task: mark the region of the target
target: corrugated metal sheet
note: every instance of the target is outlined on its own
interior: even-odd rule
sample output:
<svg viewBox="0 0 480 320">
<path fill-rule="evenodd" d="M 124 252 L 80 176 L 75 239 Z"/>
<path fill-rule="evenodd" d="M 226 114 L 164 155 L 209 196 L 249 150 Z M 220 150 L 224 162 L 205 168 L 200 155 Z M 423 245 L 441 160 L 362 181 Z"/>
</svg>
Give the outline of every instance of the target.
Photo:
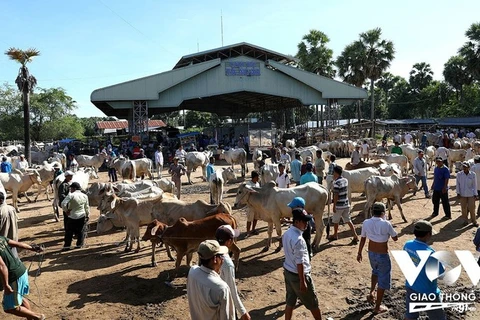
<svg viewBox="0 0 480 320">
<path fill-rule="evenodd" d="M 114 129 L 119 130 L 128 128 L 128 121 L 100 121 L 96 123 L 97 128 L 100 129 Z"/>
<path fill-rule="evenodd" d="M 445 118 L 437 119 L 437 124 L 440 126 L 454 126 L 467 127 L 476 126 L 480 127 L 480 117 L 470 117 L 466 118 Z"/>
<path fill-rule="evenodd" d="M 125 121 L 100 121 L 96 123 L 97 129 L 104 130 L 106 129 L 111 130 L 118 130 L 127 129 L 129 124 L 128 121 L 124 120 Z M 167 125 L 161 120 L 149 120 L 148 124 L 149 128 L 153 128 L 164 127 Z"/>
<path fill-rule="evenodd" d="M 380 124 L 387 125 L 410 125 L 408 124 L 417 125 L 432 125 L 436 123 L 435 119 L 387 119 L 385 120 L 378 120 L 376 121 Z"/>
</svg>

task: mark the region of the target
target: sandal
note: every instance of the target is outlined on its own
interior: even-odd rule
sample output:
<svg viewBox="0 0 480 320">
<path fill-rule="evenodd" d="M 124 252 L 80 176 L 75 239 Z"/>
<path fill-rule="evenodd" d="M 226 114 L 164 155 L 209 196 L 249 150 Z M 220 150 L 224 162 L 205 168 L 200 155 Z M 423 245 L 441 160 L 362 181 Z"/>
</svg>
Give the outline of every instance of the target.
<svg viewBox="0 0 480 320">
<path fill-rule="evenodd" d="M 383 313 L 388 312 L 389 310 L 386 306 L 382 305 L 379 308 L 379 310 L 374 310 L 373 313 L 377 315 Z"/>
<path fill-rule="evenodd" d="M 353 238 L 351 242 L 351 243 L 355 245 L 358 244 L 359 240 L 358 238 Z"/>
</svg>

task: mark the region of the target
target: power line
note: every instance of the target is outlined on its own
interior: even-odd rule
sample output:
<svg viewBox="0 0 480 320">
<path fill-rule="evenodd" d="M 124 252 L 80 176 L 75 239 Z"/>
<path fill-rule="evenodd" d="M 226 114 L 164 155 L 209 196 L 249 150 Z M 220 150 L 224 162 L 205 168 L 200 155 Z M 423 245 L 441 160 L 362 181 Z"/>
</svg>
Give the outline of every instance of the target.
<svg viewBox="0 0 480 320">
<path fill-rule="evenodd" d="M 153 43 L 157 45 L 161 48 L 166 52 L 172 55 L 176 56 L 175 54 L 171 52 L 154 40 L 141 31 L 120 15 L 108 6 L 101 0 L 98 0 L 99 2 L 115 15 L 123 21 L 138 33 L 142 35 L 146 38 Z"/>
</svg>

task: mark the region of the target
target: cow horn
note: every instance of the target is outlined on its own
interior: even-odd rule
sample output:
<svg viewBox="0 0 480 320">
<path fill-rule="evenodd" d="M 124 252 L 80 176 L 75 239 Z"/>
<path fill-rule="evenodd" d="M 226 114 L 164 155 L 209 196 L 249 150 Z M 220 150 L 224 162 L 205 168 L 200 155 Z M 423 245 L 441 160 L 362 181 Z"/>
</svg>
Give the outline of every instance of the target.
<svg viewBox="0 0 480 320">
<path fill-rule="evenodd" d="M 157 224 L 156 226 L 152 228 L 151 233 L 152 236 L 156 236 L 156 233 L 159 227 Z M 161 235 L 158 236 L 161 237 Z"/>
</svg>

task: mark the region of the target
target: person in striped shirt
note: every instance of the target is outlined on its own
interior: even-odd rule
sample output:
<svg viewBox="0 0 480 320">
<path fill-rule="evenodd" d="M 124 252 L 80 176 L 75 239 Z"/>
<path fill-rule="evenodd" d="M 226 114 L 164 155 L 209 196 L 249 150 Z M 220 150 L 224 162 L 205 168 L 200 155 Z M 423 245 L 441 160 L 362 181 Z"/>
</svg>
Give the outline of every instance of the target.
<svg viewBox="0 0 480 320">
<path fill-rule="evenodd" d="M 352 243 L 356 244 L 359 240 L 350 216 L 350 205 L 348 199 L 348 180 L 342 177 L 343 167 L 336 165 L 333 170 L 333 212 L 332 221 L 334 224 L 334 234 L 328 238 L 331 242 L 338 239 L 338 228 L 340 219 L 343 219 L 344 223 L 348 224 L 353 235 Z"/>
</svg>

